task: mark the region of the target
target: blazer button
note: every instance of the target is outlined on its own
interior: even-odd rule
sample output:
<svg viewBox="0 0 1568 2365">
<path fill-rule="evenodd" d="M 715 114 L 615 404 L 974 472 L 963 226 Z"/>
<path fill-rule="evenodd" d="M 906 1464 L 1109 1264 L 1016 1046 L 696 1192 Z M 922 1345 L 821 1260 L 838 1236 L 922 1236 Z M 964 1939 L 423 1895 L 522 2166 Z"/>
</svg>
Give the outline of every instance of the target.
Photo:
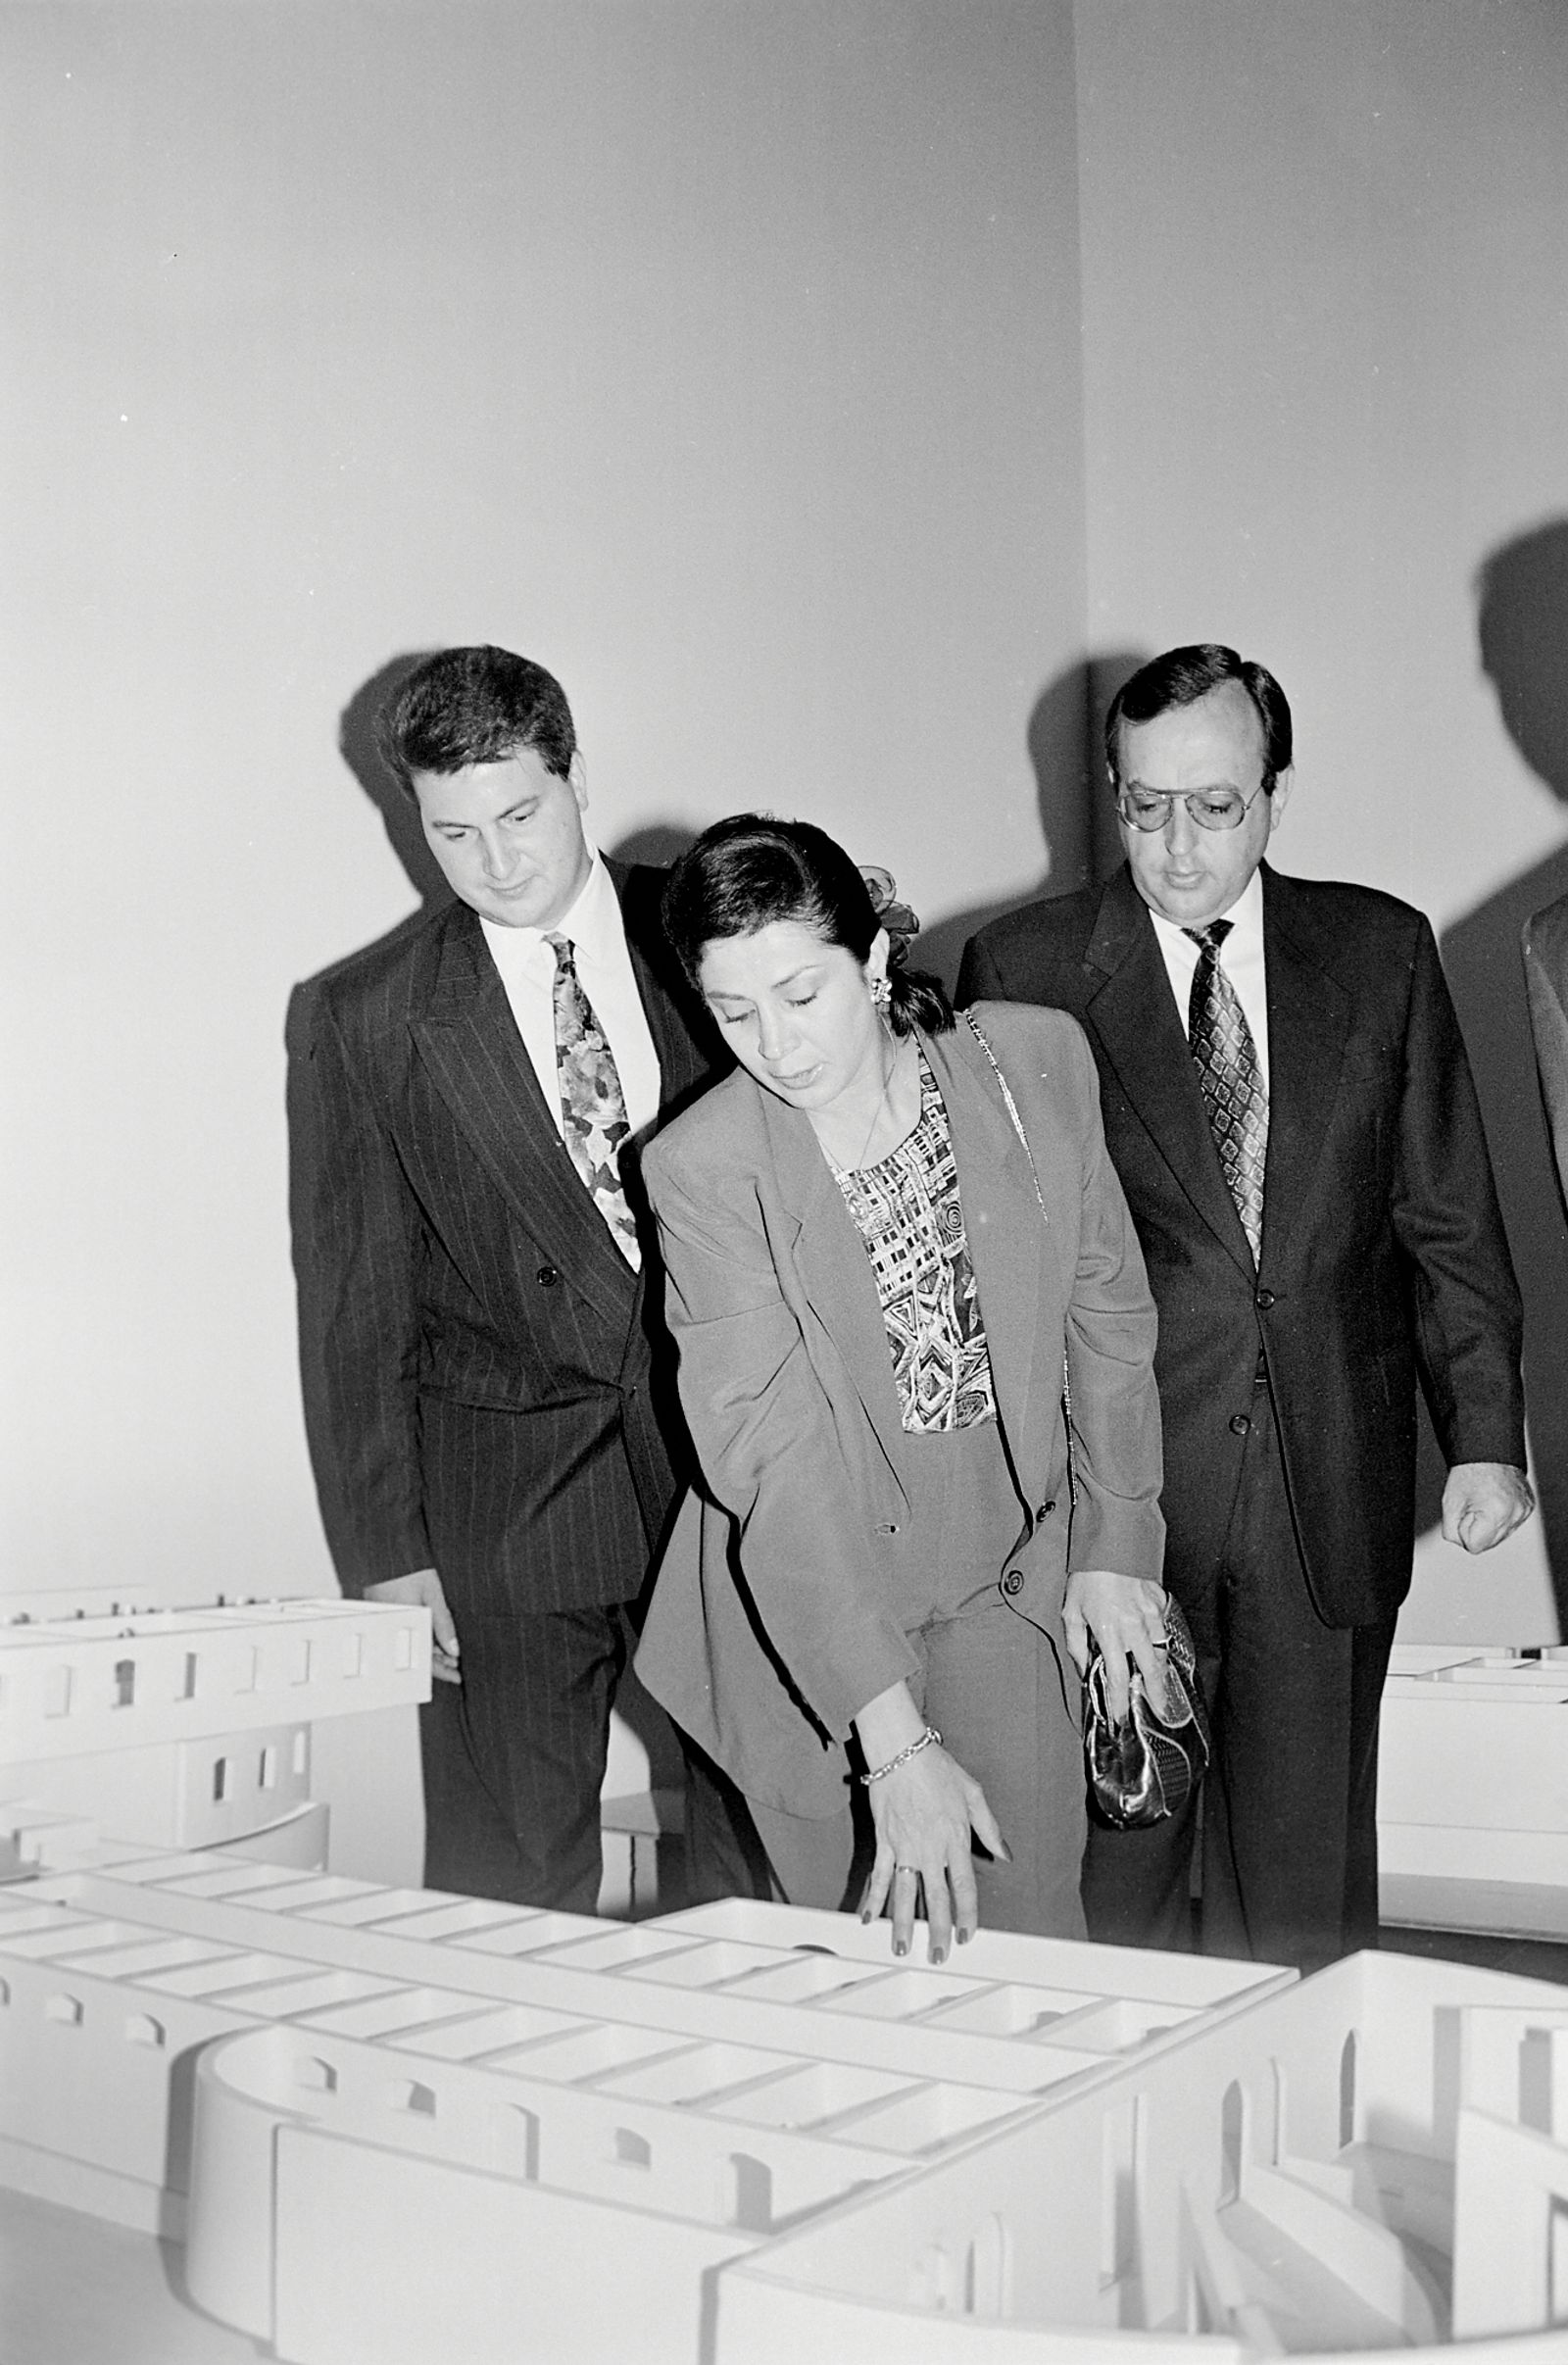
<svg viewBox="0 0 1568 2365">
<path fill-rule="evenodd" d="M 1002 1580 L 1002 1591 L 1009 1598 L 1015 1597 L 1023 1590 L 1024 1578 L 1020 1570 L 1014 1568 L 1006 1571 Z"/>
<path fill-rule="evenodd" d="M 1273 1307 L 1275 1301 L 1275 1296 L 1273 1292 L 1265 1288 L 1260 1288 L 1255 1292 L 1254 1303 L 1257 1308 L 1265 1311 Z"/>
<path fill-rule="evenodd" d="M 552 1287 L 558 1284 L 561 1277 L 559 1268 L 549 1263 L 539 1268 L 536 1275 L 537 1283 L 542 1287 Z"/>
<path fill-rule="evenodd" d="M 1250 1415 L 1239 1413 L 1230 1418 L 1229 1427 L 1232 1433 L 1238 1436 L 1245 1436 L 1250 1433 L 1251 1425 Z"/>
<path fill-rule="evenodd" d="M 1049 1499 L 1040 1504 L 1036 1515 L 1039 1522 L 1044 1522 L 1052 1515 L 1055 1507 L 1054 1499 Z"/>
</svg>

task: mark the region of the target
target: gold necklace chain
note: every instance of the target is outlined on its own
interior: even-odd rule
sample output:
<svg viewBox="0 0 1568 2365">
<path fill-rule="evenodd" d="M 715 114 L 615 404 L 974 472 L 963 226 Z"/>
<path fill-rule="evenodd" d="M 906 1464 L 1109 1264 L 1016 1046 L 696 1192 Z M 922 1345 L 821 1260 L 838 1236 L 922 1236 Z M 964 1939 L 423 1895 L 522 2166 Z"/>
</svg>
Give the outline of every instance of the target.
<svg viewBox="0 0 1568 2365">
<path fill-rule="evenodd" d="M 900 1046 L 883 1024 L 884 1043 L 891 1047 L 891 1055 L 884 1071 L 881 1089 L 858 1157 L 848 1165 L 841 1165 L 824 1142 L 823 1148 L 831 1165 L 840 1173 L 854 1172 L 863 1166 L 867 1150 L 883 1111 L 888 1105 L 892 1081 L 897 1070 Z"/>
</svg>

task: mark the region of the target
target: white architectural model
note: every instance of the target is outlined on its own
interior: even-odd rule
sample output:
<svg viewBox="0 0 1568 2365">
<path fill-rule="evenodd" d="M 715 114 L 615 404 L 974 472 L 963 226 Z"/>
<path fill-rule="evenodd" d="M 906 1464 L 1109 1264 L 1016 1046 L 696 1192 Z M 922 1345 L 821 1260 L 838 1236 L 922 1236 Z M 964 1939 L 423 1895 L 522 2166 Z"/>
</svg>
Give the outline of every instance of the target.
<svg viewBox="0 0 1568 2365">
<path fill-rule="evenodd" d="M 1568 1939 L 1568 1647 L 1532 1651 L 1400 1645 L 1394 1651 L 1383 1702 L 1380 1743 L 1379 1822 L 1383 1919 L 1451 1928 L 1505 1929 Z"/>
<path fill-rule="evenodd" d="M 295 1853 L 321 1846 L 322 1818 L 312 1813 L 309 1792 L 311 1725 L 317 1720 L 427 1699 L 430 1650 L 427 1611 L 361 1602 L 281 1601 L 219 1607 L 88 1615 L 13 1623 L 0 1633 L 0 1837 L 21 1863 L 42 1854 L 58 1866 L 63 1843 L 79 1857 L 83 1821 L 143 1849 L 232 1845 L 270 1832 L 280 1854 L 284 1828 L 294 1825 Z M 59 1826 L 75 1827 L 76 1840 L 65 1841 Z"/>
<path fill-rule="evenodd" d="M 1362 1956 L 1298 1985 L 1283 1972 L 984 1934 L 941 1968 L 890 1960 L 886 1930 L 838 1916 L 736 1902 L 630 1927 L 186 1854 L 42 1879 L 0 1894 L 0 2171 L 10 2183 L 133 2223 L 185 2229 L 191 2295 L 298 2365 L 637 2358 L 691 2365 L 762 2365 L 799 2351 L 830 2359 L 1231 2359 L 1471 2340 L 1470 2357 L 1568 2355 L 1568 1994 L 1555 1986 L 1394 1957 Z"/>
<path fill-rule="evenodd" d="M 906 2184 L 853 2199 L 727 2271 L 720 2284 L 719 2357 L 854 2356 L 858 2365 L 908 2365 L 909 2360 L 1116 2358 L 1167 2365 L 1198 2355 L 1234 2360 L 1466 2342 L 1465 2357 L 1568 2358 L 1568 1990 L 1393 1955 L 1362 1954 L 1188 2035 L 1106 2083 L 1060 2090 L 1038 2109 Z"/>
<path fill-rule="evenodd" d="M 6 1817 L 32 1874 L 0 1888 L 0 2184 L 178 2241 L 191 2297 L 293 2365 L 1064 2365 L 1099 2359 L 1180 2365 L 1464 2343 L 1468 2365 L 1568 2365 L 1568 1989 L 1393 1955 L 1364 1955 L 1317 1975 L 982 1933 L 942 1966 L 892 1960 L 885 1924 L 736 1901 L 628 1926 L 359 1881 L 203 1845 L 305 1810 L 295 1738 L 315 1715 L 419 1694 L 428 1640 L 420 1613 L 298 1602 L 237 1612 L 13 1629 L 0 1650 L 0 1750 L 26 1769 L 30 1804 Z M 80 1748 L 97 1767 L 96 1797 L 160 1836 L 95 1848 L 67 1776 Z M 1506 1698 L 1558 1703 L 1526 1660 Z M 134 1776 L 122 1738 L 134 1728 L 161 1773 Z"/>
<path fill-rule="evenodd" d="M 41 1593 L 8 1598 L 12 1623 L 0 1627 L 0 1875 L 40 1859 L 58 1868 L 91 1859 L 95 1838 L 129 1842 L 144 1849 L 235 1845 L 303 1867 L 326 1861 L 327 1811 L 311 1800 L 312 1727 L 318 1720 L 422 1702 L 430 1693 L 428 1612 L 408 1607 L 327 1600 L 252 1601 L 158 1610 L 124 1606 L 107 1589 L 68 1599 Z M 633 1728 L 612 1711 L 603 1813 L 605 1875 L 598 1902 L 601 1913 L 647 1911 L 657 1901 L 662 1860 L 679 1854 L 680 1798 L 666 1784 L 679 1764 L 672 1742 L 662 1773 Z"/>
</svg>

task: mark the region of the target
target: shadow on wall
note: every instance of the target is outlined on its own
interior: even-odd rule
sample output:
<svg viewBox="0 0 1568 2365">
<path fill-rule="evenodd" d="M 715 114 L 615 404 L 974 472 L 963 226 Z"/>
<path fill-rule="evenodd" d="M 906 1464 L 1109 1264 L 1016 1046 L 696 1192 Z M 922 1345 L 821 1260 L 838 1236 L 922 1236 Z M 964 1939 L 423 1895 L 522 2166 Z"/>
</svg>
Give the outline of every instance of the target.
<svg viewBox="0 0 1568 2365">
<path fill-rule="evenodd" d="M 376 720 L 407 675 L 434 652 L 418 651 L 394 657 L 357 691 L 340 716 L 339 750 L 362 789 L 380 813 L 389 843 L 425 908 L 416 919 L 450 898 L 450 891 L 425 840 L 415 803 L 381 753 Z"/>
<path fill-rule="evenodd" d="M 630 865 L 642 864 L 666 868 L 690 849 L 698 833 L 697 827 L 675 822 L 653 821 L 630 832 L 613 846 L 603 849 L 612 859 Z"/>
<path fill-rule="evenodd" d="M 285 1022 L 290 1227 L 299 1308 L 300 1374 L 307 1440 L 323 1522 L 329 1536 L 338 1532 L 340 1521 L 324 1494 L 335 1458 L 327 1447 L 325 1377 L 304 1344 L 322 1335 L 322 1325 L 311 1301 L 317 1284 L 313 1259 L 308 1254 L 308 1213 L 317 1180 L 311 1167 L 316 1130 L 305 1121 L 309 1075 L 309 1052 L 318 988 L 368 946 L 355 949 L 291 990 Z M 377 715 L 403 679 L 429 653 L 420 651 L 395 656 L 361 686 L 340 716 L 339 751 L 362 790 L 378 812 L 391 846 L 420 900 L 419 907 L 372 943 L 389 946 L 417 931 L 439 906 L 450 900 L 450 890 L 423 837 L 415 805 L 382 756 L 375 728 Z"/>
<path fill-rule="evenodd" d="M 1028 719 L 1027 746 L 1035 779 L 1048 865 L 1044 878 L 1011 896 L 949 915 L 922 932 L 914 959 L 938 973 L 951 990 L 968 938 L 988 922 L 1029 901 L 1065 894 L 1108 878 L 1121 860 L 1114 812 L 1105 778 L 1102 745 L 1105 713 L 1117 689 L 1146 660 L 1147 652 L 1117 651 L 1065 667 L 1041 693 Z"/>
<path fill-rule="evenodd" d="M 1524 921 L 1568 890 L 1567 838 L 1550 855 L 1445 931 L 1442 953 L 1476 1075 L 1510 1244 L 1525 1302 L 1525 1376 L 1533 1456 L 1560 1631 L 1568 1635 L 1568 1244 L 1536 1074 L 1520 942 Z M 1487 559 L 1478 577 L 1480 662 L 1495 690 L 1501 716 L 1519 752 L 1552 797 L 1568 810 L 1568 518 L 1557 517 L 1501 546 Z"/>
</svg>

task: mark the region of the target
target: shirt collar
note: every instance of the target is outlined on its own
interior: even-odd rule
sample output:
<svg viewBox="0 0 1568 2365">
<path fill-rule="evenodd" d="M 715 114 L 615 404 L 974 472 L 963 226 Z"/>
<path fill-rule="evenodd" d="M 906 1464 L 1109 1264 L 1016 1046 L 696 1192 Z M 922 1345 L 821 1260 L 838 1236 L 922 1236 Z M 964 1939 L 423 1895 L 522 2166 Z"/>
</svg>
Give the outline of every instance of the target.
<svg viewBox="0 0 1568 2365">
<path fill-rule="evenodd" d="M 612 879 L 598 849 L 588 840 L 591 862 L 587 879 L 564 914 L 547 931 L 533 926 L 510 927 L 480 915 L 481 930 L 501 974 L 517 974 L 543 961 L 554 968 L 554 953 L 545 940 L 551 935 L 564 935 L 589 961 L 613 950 L 620 932 L 619 902 Z"/>
<path fill-rule="evenodd" d="M 1221 916 L 1232 924 L 1224 950 L 1233 960 L 1261 954 L 1263 939 L 1263 890 L 1260 867 L 1255 868 L 1241 896 Z M 1151 908 L 1149 912 L 1160 941 L 1178 943 L 1191 958 L 1196 948 L 1186 930 Z"/>
</svg>

